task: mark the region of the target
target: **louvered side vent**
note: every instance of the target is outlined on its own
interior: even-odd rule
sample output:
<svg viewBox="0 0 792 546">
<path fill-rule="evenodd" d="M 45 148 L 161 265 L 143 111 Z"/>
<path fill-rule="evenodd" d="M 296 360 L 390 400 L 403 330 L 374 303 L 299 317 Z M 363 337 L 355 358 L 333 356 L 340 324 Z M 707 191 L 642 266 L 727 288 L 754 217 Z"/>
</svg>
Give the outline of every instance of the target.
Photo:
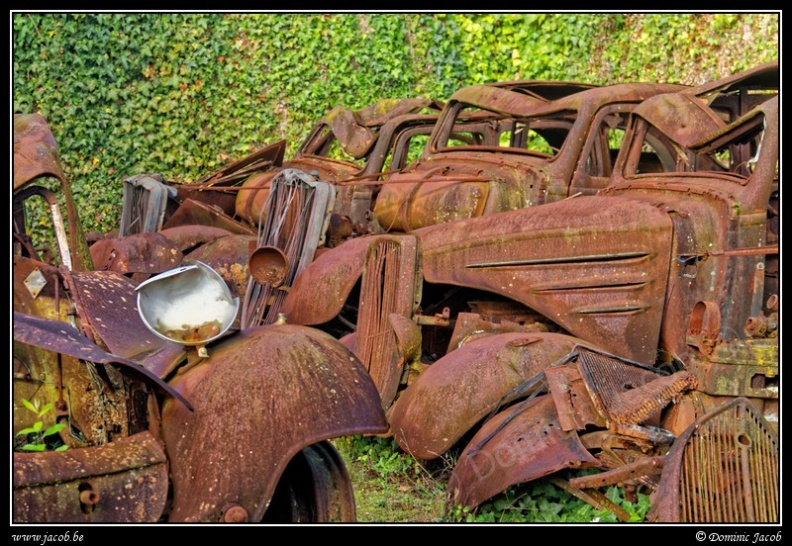
<svg viewBox="0 0 792 546">
<path fill-rule="evenodd" d="M 700 422 L 685 444 L 681 461 L 679 498 L 680 522 L 777 522 L 779 505 L 779 449 L 777 436 L 769 429 L 764 420 L 750 405 L 746 399 L 738 399 Z"/>
<path fill-rule="evenodd" d="M 412 318 L 415 285 L 416 249 L 415 239 L 411 237 L 382 237 L 370 246 L 362 279 L 359 307 L 355 353 L 367 368 L 380 394 L 384 408 L 388 408 L 395 397 L 404 368 L 404 362 L 390 318 L 394 313 L 407 318 Z"/>
</svg>

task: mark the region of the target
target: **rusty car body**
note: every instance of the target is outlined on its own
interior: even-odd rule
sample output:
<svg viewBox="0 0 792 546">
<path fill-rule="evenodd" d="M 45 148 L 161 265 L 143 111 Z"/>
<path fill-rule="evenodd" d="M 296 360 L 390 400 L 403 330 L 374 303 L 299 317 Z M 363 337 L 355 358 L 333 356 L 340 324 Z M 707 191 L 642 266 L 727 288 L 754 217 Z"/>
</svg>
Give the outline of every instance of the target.
<svg viewBox="0 0 792 546">
<path fill-rule="evenodd" d="M 577 194 L 591 195 L 606 185 L 631 110 L 643 100 L 655 94 L 682 90 L 683 86 L 667 84 L 630 83 L 599 87 L 569 82 L 519 81 L 466 87 L 453 94 L 445 106 L 427 147 L 419 160 L 388 178 L 376 198 L 374 212 L 380 224 L 390 230 L 406 231 L 432 225 L 553 202 Z M 461 117 L 479 118 L 490 123 L 498 137 L 494 142 L 463 142 L 449 139 Z"/>
<path fill-rule="evenodd" d="M 551 186 L 531 167 L 538 206 L 472 207 L 456 221 L 442 221 L 444 208 L 455 211 L 464 181 L 450 179 L 435 189 L 449 200 L 417 199 L 425 185 L 384 185 L 374 209 L 400 227 L 389 233 L 351 240 L 320 255 L 295 281 L 280 310 L 288 323 L 311 325 L 336 333 L 360 358 L 376 382 L 395 439 L 404 451 L 427 461 L 457 448 L 460 455 L 449 482 L 449 502 L 474 508 L 510 486 L 571 469 L 598 468 L 601 474 L 552 482 L 625 516 L 596 489 L 613 483 L 653 491 L 655 501 L 649 519 L 680 521 L 778 521 L 779 284 L 778 280 L 779 66 L 774 62 L 691 89 L 654 95 L 632 106 L 625 120 L 624 143 L 604 186 L 577 195 L 588 152 L 572 171 L 572 184 Z M 395 210 L 404 211 L 415 204 L 408 222 L 397 222 Z M 741 508 L 727 511 L 717 499 L 728 499 Z M 732 428 L 721 427 L 723 404 L 736 404 L 723 411 Z M 713 474 L 697 471 L 693 463 L 713 466 Z M 462 159 L 452 169 L 473 174 Z M 470 92 L 500 95 L 499 90 L 477 88 Z"/>
<path fill-rule="evenodd" d="M 121 257 L 114 247 L 93 250 L 82 235 L 70 185 L 60 164 L 55 140 L 43 116 L 36 114 L 14 116 L 13 278 L 13 431 L 16 437 L 13 465 L 12 520 L 17 523 L 230 522 L 286 522 L 355 521 L 354 493 L 345 464 L 329 440 L 343 435 L 383 432 L 387 427 L 375 387 L 362 365 L 346 347 L 322 331 L 297 325 L 280 324 L 240 329 L 237 322 L 223 335 L 207 335 L 190 344 L 148 329 L 140 314 L 142 278 L 151 284 L 193 270 L 191 265 L 168 272 L 184 258 L 178 245 L 199 249 L 210 241 L 234 235 L 224 229 L 205 227 L 208 233 L 170 233 L 176 244 L 154 246 L 159 263 L 117 260 L 120 271 L 94 267 L 94 256 Z M 47 203 L 56 249 L 44 254 L 35 243 L 26 224 L 26 201 L 40 197 Z M 214 272 L 229 294 L 237 289 Z M 54 180 L 61 196 L 40 182 Z M 36 441 L 32 434 L 46 429 L 45 441 Z M 51 412 L 30 413 L 29 408 L 53 408 Z M 67 204 L 63 215 L 59 197 Z"/>
</svg>

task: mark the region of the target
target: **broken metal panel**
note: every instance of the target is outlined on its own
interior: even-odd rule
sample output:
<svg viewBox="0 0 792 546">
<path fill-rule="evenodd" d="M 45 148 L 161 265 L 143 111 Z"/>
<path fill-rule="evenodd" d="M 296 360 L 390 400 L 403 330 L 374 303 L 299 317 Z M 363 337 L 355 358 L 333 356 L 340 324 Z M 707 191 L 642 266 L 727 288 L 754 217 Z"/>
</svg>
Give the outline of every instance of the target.
<svg viewBox="0 0 792 546">
<path fill-rule="evenodd" d="M 609 426 L 620 425 L 627 426 L 626 430 L 632 430 L 631 425 L 638 425 L 652 418 L 657 418 L 662 410 L 674 399 L 684 392 L 695 388 L 696 384 L 695 376 L 684 371 L 669 375 L 661 371 L 584 349 L 580 349 L 576 365 L 591 397 L 591 401 L 601 415 L 606 418 Z"/>
<path fill-rule="evenodd" d="M 43 319 L 14 312 L 13 320 L 14 328 L 14 340 L 57 353 L 65 354 L 91 363 L 111 364 L 119 366 L 123 371 L 159 388 L 164 392 L 174 396 L 188 408 L 191 408 L 191 404 L 156 375 L 138 363 L 122 357 L 108 353 L 99 347 L 69 324 L 58 321 Z"/>
<path fill-rule="evenodd" d="M 120 274 L 108 271 L 98 271 L 89 273 L 73 273 L 70 277 L 80 303 L 82 326 L 92 331 L 109 352 L 136 362 L 161 378 L 165 378 L 183 358 L 184 350 L 180 345 L 166 341 L 151 333 L 141 320 L 137 307 L 135 290 L 136 284 Z"/>
<path fill-rule="evenodd" d="M 415 237 L 382 237 L 369 247 L 366 263 L 363 270 L 358 315 L 355 352 L 369 372 L 381 396 L 383 408 L 387 409 L 394 400 L 406 362 L 390 315 L 411 319 L 415 308 L 417 247 Z"/>
<path fill-rule="evenodd" d="M 165 509 L 168 490 L 168 468 L 166 455 L 153 435 L 147 431 L 119 439 L 106 445 L 56 452 L 14 453 L 13 469 L 13 522 L 113 523 L 157 522 Z"/>
<path fill-rule="evenodd" d="M 234 219 L 220 210 L 204 203 L 190 198 L 184 200 L 177 210 L 166 220 L 162 227 L 165 229 L 186 225 L 200 225 L 221 228 L 235 234 L 255 234 L 255 231 L 247 225 Z"/>
<path fill-rule="evenodd" d="M 680 435 L 666 457 L 665 468 L 659 486 L 653 519 L 664 522 L 739 523 L 766 523 L 779 521 L 780 497 L 780 481 L 779 438 L 767 425 L 762 417 L 745 398 L 736 398 L 700 418 Z"/>
<path fill-rule="evenodd" d="M 138 175 L 123 180 L 123 203 L 119 231 L 120 237 L 136 233 L 148 233 L 158 231 L 162 227 L 169 196 L 176 196 L 176 189 L 166 185 L 149 175 Z"/>
<path fill-rule="evenodd" d="M 531 323 L 525 320 L 519 322 L 515 320 L 536 314 L 528 313 L 521 315 L 516 307 L 527 312 L 523 306 L 510 306 L 505 309 L 501 309 L 497 302 L 467 302 L 472 309 L 480 309 L 480 313 L 458 313 L 454 322 L 454 328 L 446 352 L 450 352 L 477 338 L 498 333 L 547 331 L 547 327 L 539 323 Z M 514 314 L 503 315 L 499 314 L 510 311 Z M 497 315 L 493 315 L 493 309 Z"/>
<path fill-rule="evenodd" d="M 545 374 L 549 390 L 558 411 L 558 421 L 563 431 L 583 430 L 590 425 L 601 427 L 607 427 L 604 417 L 597 410 L 593 403 L 579 372 L 575 367 L 564 366 L 546 369 Z"/>
<path fill-rule="evenodd" d="M 305 447 L 320 440 L 352 434 L 382 433 L 388 428 L 375 386 L 357 358 L 332 337 L 314 329 L 285 324 L 250 328 L 213 346 L 209 357 L 174 378 L 170 384 L 185 396 L 194 400 L 195 412 L 188 412 L 182 405 L 165 402 L 162 413 L 162 426 L 168 453 L 172 461 L 173 499 L 172 521 L 221 521 L 223 506 L 234 502 L 246 509 L 252 522 L 261 520 L 280 476 L 290 459 Z"/>
<path fill-rule="evenodd" d="M 549 333 L 504 333 L 477 339 L 446 355 L 431 365 L 406 389 L 402 392 L 388 415 L 395 440 L 402 449 L 419 459 L 431 459 L 441 456 L 486 415 L 496 409 L 506 395 L 529 380 L 536 377 L 558 360 L 568 355 L 576 343 L 575 339 L 565 335 Z"/>
<path fill-rule="evenodd" d="M 463 450 L 449 480 L 448 487 L 449 500 L 453 503 L 473 508 L 512 485 L 534 480 L 566 468 L 589 468 L 599 466 L 599 461 L 585 449 L 574 431 L 563 431 L 558 421 L 555 405 L 551 396 L 540 396 L 526 403 L 508 408 L 487 421 Z"/>
</svg>

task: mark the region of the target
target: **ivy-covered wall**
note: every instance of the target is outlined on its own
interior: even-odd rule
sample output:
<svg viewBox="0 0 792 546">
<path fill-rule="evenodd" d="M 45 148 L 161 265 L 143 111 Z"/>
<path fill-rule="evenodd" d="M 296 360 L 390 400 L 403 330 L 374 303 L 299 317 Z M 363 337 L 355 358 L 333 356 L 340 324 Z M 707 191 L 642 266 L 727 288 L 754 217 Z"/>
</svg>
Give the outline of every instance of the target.
<svg viewBox="0 0 792 546">
<path fill-rule="evenodd" d="M 602 84 L 633 80 L 696 84 L 779 58 L 779 13 L 641 14 L 537 14 L 169 13 L 18 13 L 13 14 L 13 99 L 15 113 L 41 112 L 48 120 L 59 144 L 66 174 L 71 178 L 86 230 L 107 231 L 117 227 L 121 203 L 122 179 L 133 174 L 158 171 L 171 180 L 191 181 L 266 144 L 286 138 L 288 157 L 316 119 L 338 104 L 360 109 L 379 99 L 424 96 L 445 99 L 461 86 L 501 80 L 528 79 L 574 80 Z"/>
</svg>

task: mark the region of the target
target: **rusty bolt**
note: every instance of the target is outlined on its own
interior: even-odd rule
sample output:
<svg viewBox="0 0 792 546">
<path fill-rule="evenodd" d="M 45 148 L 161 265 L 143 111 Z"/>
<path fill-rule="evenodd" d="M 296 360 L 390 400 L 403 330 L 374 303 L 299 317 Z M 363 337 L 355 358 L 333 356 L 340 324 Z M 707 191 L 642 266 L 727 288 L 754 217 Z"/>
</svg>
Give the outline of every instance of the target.
<svg viewBox="0 0 792 546">
<path fill-rule="evenodd" d="M 248 514 L 247 510 L 243 507 L 237 504 L 232 504 L 224 509 L 223 520 L 224 522 L 235 523 L 242 523 L 248 521 Z"/>
</svg>

